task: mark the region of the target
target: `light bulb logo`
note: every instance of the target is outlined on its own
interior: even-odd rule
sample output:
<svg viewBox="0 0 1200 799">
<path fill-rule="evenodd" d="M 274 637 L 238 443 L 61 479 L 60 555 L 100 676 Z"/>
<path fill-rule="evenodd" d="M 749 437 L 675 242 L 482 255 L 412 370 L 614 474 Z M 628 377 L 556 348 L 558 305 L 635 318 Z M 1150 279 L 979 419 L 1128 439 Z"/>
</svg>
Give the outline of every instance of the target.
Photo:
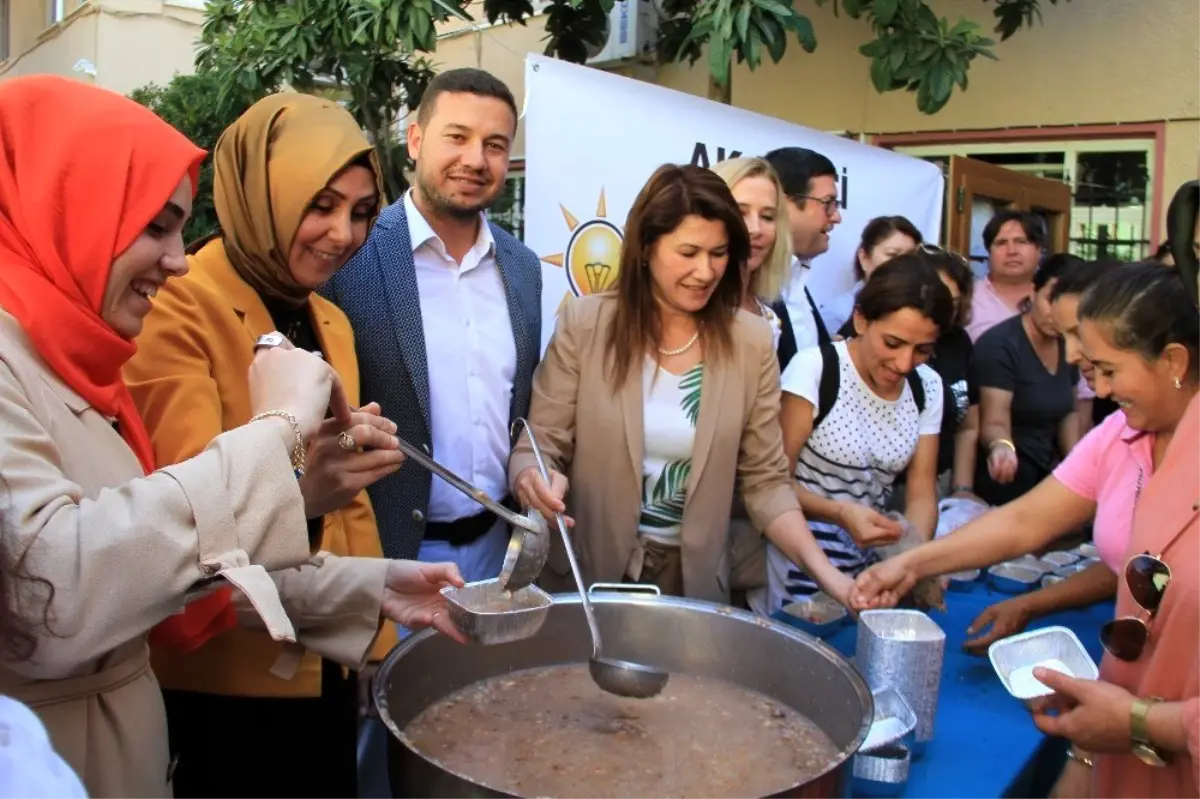
<svg viewBox="0 0 1200 799">
<path fill-rule="evenodd" d="M 543 261 L 563 268 L 572 293 L 578 297 L 600 293 L 610 289 L 614 286 L 618 276 L 623 236 L 621 229 L 607 219 L 605 194 L 601 189 L 595 216 L 581 223 L 570 211 L 560 205 L 570 237 L 563 253 L 541 257 Z"/>
</svg>

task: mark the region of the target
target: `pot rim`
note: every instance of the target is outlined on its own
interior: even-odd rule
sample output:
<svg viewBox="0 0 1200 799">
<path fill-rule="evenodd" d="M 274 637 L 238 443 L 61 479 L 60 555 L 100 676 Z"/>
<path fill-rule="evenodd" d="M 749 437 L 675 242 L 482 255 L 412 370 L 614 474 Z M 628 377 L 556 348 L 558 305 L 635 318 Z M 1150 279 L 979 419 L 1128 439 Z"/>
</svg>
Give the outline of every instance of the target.
<svg viewBox="0 0 1200 799">
<path fill-rule="evenodd" d="M 874 699 L 869 687 L 852 658 L 847 657 L 820 638 L 773 619 L 727 605 L 691 598 L 614 592 L 589 594 L 589 600 L 594 604 L 628 604 L 646 606 L 665 603 L 709 614 L 728 616 L 809 645 L 832 665 L 846 665 L 844 671 L 863 707 L 864 715 L 857 734 L 848 745 L 839 749 L 840 759 L 814 780 L 844 765 L 856 754 L 868 735 L 874 719 Z M 386 688 L 382 680 L 374 679 L 371 688 L 371 697 L 374 713 L 399 743 L 415 755 L 425 757 L 413 749 L 392 720 L 387 709 Z M 390 673 L 394 663 L 427 639 L 439 633 L 432 627 L 405 637 L 381 662 L 375 675 Z M 582 604 L 579 593 L 551 594 L 553 604 Z M 469 776 L 455 774 L 461 778 L 473 782 Z"/>
</svg>

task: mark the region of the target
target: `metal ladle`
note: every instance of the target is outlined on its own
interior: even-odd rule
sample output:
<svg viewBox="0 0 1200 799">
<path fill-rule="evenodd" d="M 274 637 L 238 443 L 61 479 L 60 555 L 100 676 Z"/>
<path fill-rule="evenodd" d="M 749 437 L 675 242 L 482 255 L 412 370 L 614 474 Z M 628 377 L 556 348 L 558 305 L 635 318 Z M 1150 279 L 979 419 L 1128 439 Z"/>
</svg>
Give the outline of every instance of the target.
<svg viewBox="0 0 1200 799">
<path fill-rule="evenodd" d="M 484 491 L 473 486 L 434 460 L 421 449 L 396 436 L 399 450 L 409 458 L 439 477 L 464 494 L 514 527 L 549 541 L 549 532 L 547 523 L 535 510 L 528 516 L 516 513 L 493 499 Z"/>
<path fill-rule="evenodd" d="M 567 530 L 567 526 L 561 513 L 555 513 L 555 519 L 563 541 L 573 575 L 577 585 L 593 644 L 593 654 L 589 661 L 589 671 L 593 680 L 602 690 L 618 696 L 630 698 L 649 698 L 660 694 L 669 679 L 669 674 L 651 667 L 623 660 L 603 657 L 600 633 Z M 525 419 L 521 418 L 514 421 L 514 433 L 523 426 L 527 435 L 540 473 L 547 486 L 550 486 L 550 476 L 531 428 Z"/>
</svg>

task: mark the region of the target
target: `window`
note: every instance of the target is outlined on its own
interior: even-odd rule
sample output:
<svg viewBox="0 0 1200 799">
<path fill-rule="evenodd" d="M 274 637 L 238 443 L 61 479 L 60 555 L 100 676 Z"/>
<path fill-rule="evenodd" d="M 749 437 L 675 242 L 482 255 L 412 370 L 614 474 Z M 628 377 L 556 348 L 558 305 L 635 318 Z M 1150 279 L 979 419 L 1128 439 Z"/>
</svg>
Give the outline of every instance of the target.
<svg viewBox="0 0 1200 799">
<path fill-rule="evenodd" d="M 66 16 L 67 10 L 67 0 L 46 0 L 48 18 L 47 25 L 53 25 L 61 21 Z"/>
<path fill-rule="evenodd" d="M 10 56 L 9 29 L 9 0 L 0 0 L 0 62 L 4 61 Z"/>
<path fill-rule="evenodd" d="M 1138 260 L 1151 254 L 1157 243 L 1150 240 L 1154 226 L 1150 211 L 1154 181 L 1152 170 L 1154 140 L 1148 139 L 1109 139 L 948 145 L 898 146 L 895 150 L 946 166 L 950 155 L 965 156 L 1038 177 L 1061 181 L 1071 185 L 1073 195 L 1069 226 L 1070 252 L 1089 259 L 1106 258 Z"/>
<path fill-rule="evenodd" d="M 488 219 L 511 234 L 518 239 L 523 241 L 524 227 L 524 200 L 525 180 L 523 164 L 518 167 L 515 162 L 508 175 L 503 189 L 495 202 L 487 212 Z"/>
</svg>

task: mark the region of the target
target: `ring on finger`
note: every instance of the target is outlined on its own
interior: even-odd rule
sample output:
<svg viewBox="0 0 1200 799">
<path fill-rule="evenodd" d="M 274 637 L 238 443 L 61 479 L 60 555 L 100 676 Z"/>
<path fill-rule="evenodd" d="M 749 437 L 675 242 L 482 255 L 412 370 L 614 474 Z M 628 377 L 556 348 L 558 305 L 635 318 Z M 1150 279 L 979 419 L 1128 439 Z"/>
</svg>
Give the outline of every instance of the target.
<svg viewBox="0 0 1200 799">
<path fill-rule="evenodd" d="M 349 452 L 354 451 L 358 449 L 358 445 L 354 437 L 348 431 L 343 431 L 338 438 L 338 444 L 342 450 Z"/>
</svg>

